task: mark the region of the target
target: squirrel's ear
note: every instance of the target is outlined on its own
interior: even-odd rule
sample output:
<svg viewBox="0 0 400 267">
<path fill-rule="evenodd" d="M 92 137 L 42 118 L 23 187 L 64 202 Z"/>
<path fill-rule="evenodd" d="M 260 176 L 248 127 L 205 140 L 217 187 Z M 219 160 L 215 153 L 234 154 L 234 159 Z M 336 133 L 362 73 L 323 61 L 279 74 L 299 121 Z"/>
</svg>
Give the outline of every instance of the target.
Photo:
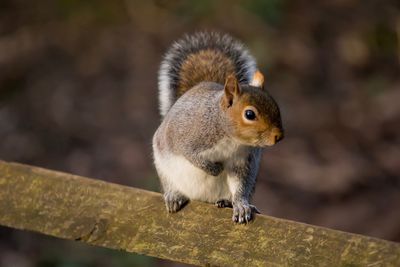
<svg viewBox="0 0 400 267">
<path fill-rule="evenodd" d="M 249 84 L 250 85 L 255 87 L 264 88 L 264 77 L 262 73 L 258 70 L 253 74 L 253 75 L 252 79 Z"/>
<path fill-rule="evenodd" d="M 238 96 L 240 93 L 240 89 L 239 84 L 236 77 L 233 75 L 228 75 L 225 82 L 224 91 L 224 97 L 225 105 L 228 107 L 232 105 L 234 97 Z"/>
</svg>

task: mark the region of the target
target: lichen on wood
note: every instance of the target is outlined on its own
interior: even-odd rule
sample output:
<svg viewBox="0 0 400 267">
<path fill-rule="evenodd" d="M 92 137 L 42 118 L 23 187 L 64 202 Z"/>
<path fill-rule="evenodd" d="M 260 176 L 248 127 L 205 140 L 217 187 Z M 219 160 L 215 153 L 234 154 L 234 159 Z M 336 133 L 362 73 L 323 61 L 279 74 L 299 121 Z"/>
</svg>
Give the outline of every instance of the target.
<svg viewBox="0 0 400 267">
<path fill-rule="evenodd" d="M 143 254 L 197 265 L 238 266 L 400 266 L 400 244 L 370 237 L 348 233 L 262 215 L 257 215 L 254 222 L 247 225 L 236 225 L 231 220 L 231 210 L 218 208 L 212 205 L 193 201 L 177 214 L 168 214 L 165 209 L 161 195 L 157 193 L 25 165 L 0 161 L 0 225 L 37 232 L 55 237 L 79 241 L 93 245 Z"/>
</svg>

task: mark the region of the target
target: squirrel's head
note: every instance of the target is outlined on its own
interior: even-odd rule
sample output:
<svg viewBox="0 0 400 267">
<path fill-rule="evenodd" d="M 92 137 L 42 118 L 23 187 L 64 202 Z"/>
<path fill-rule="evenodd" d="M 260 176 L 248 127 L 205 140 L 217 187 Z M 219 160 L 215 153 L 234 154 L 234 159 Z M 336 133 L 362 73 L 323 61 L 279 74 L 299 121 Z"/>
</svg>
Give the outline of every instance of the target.
<svg viewBox="0 0 400 267">
<path fill-rule="evenodd" d="M 235 76 L 231 74 L 226 78 L 223 97 L 221 101 L 221 107 L 226 113 L 230 121 L 231 132 L 234 138 L 247 145 L 263 147 L 266 146 L 271 146 L 275 144 L 283 138 L 283 131 L 279 107 L 273 98 L 268 94 L 264 88 L 264 77 L 258 70 L 254 75 L 252 80 L 249 85 L 239 84 Z"/>
</svg>

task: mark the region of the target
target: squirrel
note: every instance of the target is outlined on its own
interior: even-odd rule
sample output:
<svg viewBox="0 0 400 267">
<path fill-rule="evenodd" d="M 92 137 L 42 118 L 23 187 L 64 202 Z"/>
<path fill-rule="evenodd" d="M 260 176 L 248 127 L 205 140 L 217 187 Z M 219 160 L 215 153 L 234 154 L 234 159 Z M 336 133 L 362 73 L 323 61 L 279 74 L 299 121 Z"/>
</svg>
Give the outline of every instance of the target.
<svg viewBox="0 0 400 267">
<path fill-rule="evenodd" d="M 233 221 L 237 223 L 246 223 L 254 219 L 254 213 L 259 213 L 256 207 L 250 204 L 250 198 L 254 191 L 263 147 L 274 145 L 284 137 L 279 107 L 273 98 L 264 88 L 264 77 L 257 69 L 255 61 L 243 44 L 229 35 L 212 32 L 200 32 L 190 35 L 186 35 L 171 46 L 161 63 L 158 77 L 160 110 L 163 120 L 154 135 L 152 144 L 154 161 L 164 194 L 164 199 L 167 210 L 172 213 L 180 210 L 191 200 L 213 203 L 219 207 L 233 207 Z"/>
</svg>

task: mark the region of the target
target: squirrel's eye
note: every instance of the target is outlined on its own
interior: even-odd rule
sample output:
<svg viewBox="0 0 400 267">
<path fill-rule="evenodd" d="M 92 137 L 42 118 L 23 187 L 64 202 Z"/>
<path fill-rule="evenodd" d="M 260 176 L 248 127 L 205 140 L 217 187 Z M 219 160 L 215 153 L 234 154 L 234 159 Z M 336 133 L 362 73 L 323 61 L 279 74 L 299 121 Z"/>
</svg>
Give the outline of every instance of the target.
<svg viewBox="0 0 400 267">
<path fill-rule="evenodd" d="M 245 110 L 245 118 L 249 120 L 254 120 L 256 119 L 256 115 L 254 111 L 252 110 Z"/>
</svg>

